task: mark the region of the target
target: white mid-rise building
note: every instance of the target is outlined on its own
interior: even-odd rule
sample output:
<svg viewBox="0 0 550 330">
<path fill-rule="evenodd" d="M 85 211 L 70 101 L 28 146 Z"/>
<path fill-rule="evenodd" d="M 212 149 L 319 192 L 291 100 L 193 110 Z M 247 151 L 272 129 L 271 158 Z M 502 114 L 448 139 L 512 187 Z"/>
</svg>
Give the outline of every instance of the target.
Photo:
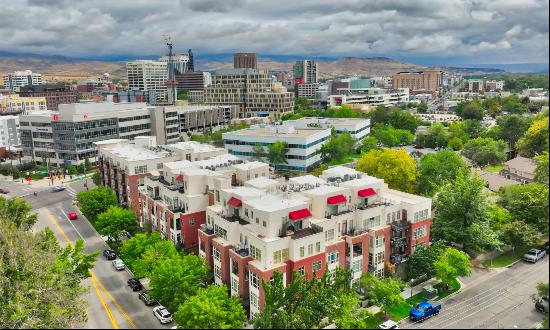
<svg viewBox="0 0 550 330">
<path fill-rule="evenodd" d="M 8 73 L 3 75 L 3 82 L 4 88 L 8 89 L 14 92 L 19 92 L 20 87 L 31 85 L 38 85 L 42 84 L 42 75 L 37 73 L 33 73 L 30 69 L 25 71 L 16 71 L 13 73 Z"/>
<path fill-rule="evenodd" d="M 167 89 L 166 82 L 168 78 L 168 73 L 167 62 L 148 60 L 138 60 L 126 63 L 128 83 L 129 89 L 136 89 L 146 91 L 151 103 L 158 103 L 167 102 Z"/>
<path fill-rule="evenodd" d="M 363 89 L 340 89 L 338 90 L 340 94 L 336 95 L 330 95 L 329 98 L 328 103 L 330 107 L 335 107 L 344 104 L 355 105 L 353 104 L 362 105 L 394 105 L 409 102 L 409 88 L 400 88 L 396 90 L 392 90 L 377 88 L 365 88 Z"/>
<path fill-rule="evenodd" d="M 285 156 L 285 163 L 271 164 L 277 169 L 296 171 L 307 171 L 319 165 L 321 161 L 321 155 L 320 151 L 321 147 L 331 136 L 331 128 L 315 128 L 311 127 L 303 129 L 297 129 L 291 126 L 283 125 L 257 125 L 246 129 L 231 132 L 223 133 L 222 136 L 225 146 L 229 153 L 247 159 L 251 159 L 256 158 L 254 148 L 256 146 L 261 146 L 266 153 L 270 145 L 278 141 L 285 142 L 288 144 L 288 151 Z"/>
<path fill-rule="evenodd" d="M 334 118 L 312 117 L 304 117 L 296 120 L 285 121 L 284 125 L 293 127 L 298 129 L 317 128 L 334 128 L 336 134 L 340 134 L 346 132 L 350 133 L 351 136 L 357 140 L 360 140 L 370 134 L 370 119 L 360 118 Z"/>
<path fill-rule="evenodd" d="M 20 144 L 19 120 L 18 116 L 11 115 L 7 116 L 0 116 L 0 145 L 5 146 L 15 146 Z"/>
</svg>

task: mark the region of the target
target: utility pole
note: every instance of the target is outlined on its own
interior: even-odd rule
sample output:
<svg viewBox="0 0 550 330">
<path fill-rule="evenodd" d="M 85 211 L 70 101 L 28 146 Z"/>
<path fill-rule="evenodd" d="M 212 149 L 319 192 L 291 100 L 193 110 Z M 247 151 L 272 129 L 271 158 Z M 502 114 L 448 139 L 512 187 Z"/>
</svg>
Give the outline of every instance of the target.
<svg viewBox="0 0 550 330">
<path fill-rule="evenodd" d="M 168 103 L 173 105 L 177 99 L 177 90 L 176 88 L 177 84 L 174 75 L 173 48 L 173 44 L 170 36 L 166 34 L 163 37 L 164 41 L 168 47 L 169 52 L 168 55 L 168 61 L 167 65 L 168 73 L 168 79 L 166 83 L 168 91 Z"/>
</svg>

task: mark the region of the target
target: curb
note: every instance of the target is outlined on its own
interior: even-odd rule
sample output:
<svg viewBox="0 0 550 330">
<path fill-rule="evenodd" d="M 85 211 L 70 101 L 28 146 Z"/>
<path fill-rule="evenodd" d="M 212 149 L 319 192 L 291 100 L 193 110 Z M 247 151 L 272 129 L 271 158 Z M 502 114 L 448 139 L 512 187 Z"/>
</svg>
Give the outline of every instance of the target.
<svg viewBox="0 0 550 330">
<path fill-rule="evenodd" d="M 448 299 L 460 293 L 467 285 L 462 282 L 459 278 L 456 278 L 456 280 L 460 285 L 460 289 L 459 289 L 451 294 L 445 297 L 440 300 L 436 300 L 442 303 Z"/>
</svg>

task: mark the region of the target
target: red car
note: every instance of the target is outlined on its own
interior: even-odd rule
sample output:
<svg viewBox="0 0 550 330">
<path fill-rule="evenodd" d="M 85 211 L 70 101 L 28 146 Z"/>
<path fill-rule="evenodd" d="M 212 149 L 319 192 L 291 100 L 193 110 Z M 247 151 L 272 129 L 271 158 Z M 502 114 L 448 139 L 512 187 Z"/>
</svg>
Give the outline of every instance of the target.
<svg viewBox="0 0 550 330">
<path fill-rule="evenodd" d="M 76 220 L 78 217 L 76 213 L 75 212 L 71 212 L 67 214 L 68 219 L 72 220 Z"/>
<path fill-rule="evenodd" d="M 3 194 L 8 194 L 9 192 L 10 191 L 4 188 L 0 188 L 0 193 Z"/>
</svg>

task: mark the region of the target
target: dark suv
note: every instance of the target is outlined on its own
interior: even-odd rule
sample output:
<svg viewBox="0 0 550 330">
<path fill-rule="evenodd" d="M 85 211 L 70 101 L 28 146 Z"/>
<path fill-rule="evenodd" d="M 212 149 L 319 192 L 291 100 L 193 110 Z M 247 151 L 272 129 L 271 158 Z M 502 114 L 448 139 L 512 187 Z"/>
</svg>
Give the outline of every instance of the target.
<svg viewBox="0 0 550 330">
<path fill-rule="evenodd" d="M 134 291 L 139 291 L 143 289 L 143 287 L 139 280 L 135 278 L 132 278 L 127 281 L 128 286 Z"/>
<path fill-rule="evenodd" d="M 157 303 L 157 301 L 156 301 L 150 297 L 147 291 L 146 291 L 139 293 L 138 298 L 144 302 L 146 306 L 150 306 L 158 304 Z"/>
<path fill-rule="evenodd" d="M 117 258 L 116 254 L 113 250 L 109 249 L 103 251 L 103 256 L 108 260 L 113 260 Z"/>
</svg>

